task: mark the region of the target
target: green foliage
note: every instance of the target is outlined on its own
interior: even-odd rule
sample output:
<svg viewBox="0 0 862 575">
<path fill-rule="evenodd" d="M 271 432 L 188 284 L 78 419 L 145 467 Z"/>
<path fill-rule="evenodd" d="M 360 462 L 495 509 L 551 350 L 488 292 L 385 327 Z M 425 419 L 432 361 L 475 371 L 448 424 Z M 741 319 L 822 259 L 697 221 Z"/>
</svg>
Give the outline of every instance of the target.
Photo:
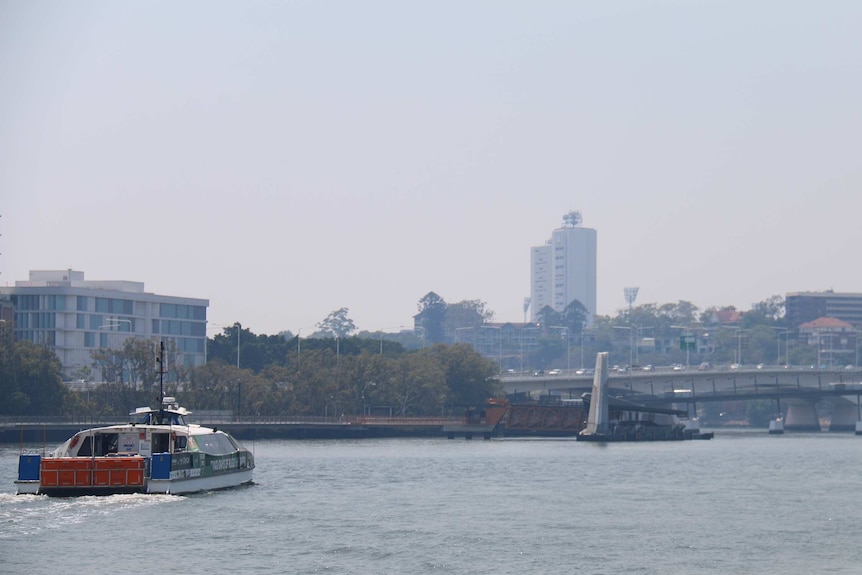
<svg viewBox="0 0 862 575">
<path fill-rule="evenodd" d="M 418 303 L 419 312 L 418 317 L 418 323 L 425 331 L 425 340 L 430 343 L 441 343 L 444 339 L 444 325 L 447 309 L 447 304 L 441 297 L 432 291 L 425 295 Z"/>
<path fill-rule="evenodd" d="M 316 325 L 320 328 L 319 336 L 324 337 L 331 337 L 346 338 L 356 331 L 356 327 L 353 321 L 348 316 L 349 309 L 343 307 L 332 312 L 323 320 Z"/>
<path fill-rule="evenodd" d="M 479 320 L 477 324 L 493 322 L 494 312 L 487 308 L 487 304 L 480 300 L 463 300 L 463 301 L 447 305 L 446 314 L 447 318 L 458 315 L 461 310 L 472 313 Z M 464 325 L 464 322 L 459 322 L 459 326 Z"/>
<path fill-rule="evenodd" d="M 211 340 L 207 339 L 207 360 L 217 360 L 236 366 L 238 361 L 241 368 L 247 368 L 257 373 L 270 365 L 286 365 L 289 350 L 295 345 L 295 338 L 288 340 L 282 335 L 257 335 L 237 323 L 232 326 L 225 327 L 222 334 L 215 335 Z"/>
<path fill-rule="evenodd" d="M 5 322 L 0 327 L 0 414 L 9 415 L 60 415 L 66 413 L 68 393 L 62 382 L 62 365 L 53 351 L 48 348 L 25 341 L 15 341 L 11 329 Z"/>
</svg>

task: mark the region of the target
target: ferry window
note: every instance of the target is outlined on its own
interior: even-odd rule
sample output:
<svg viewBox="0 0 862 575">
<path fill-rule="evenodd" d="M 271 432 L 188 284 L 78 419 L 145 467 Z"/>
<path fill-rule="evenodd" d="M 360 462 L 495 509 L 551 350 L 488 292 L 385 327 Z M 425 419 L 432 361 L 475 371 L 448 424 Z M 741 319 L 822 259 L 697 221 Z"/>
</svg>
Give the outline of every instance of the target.
<svg viewBox="0 0 862 575">
<path fill-rule="evenodd" d="M 169 434 L 165 433 L 152 433 L 152 453 L 165 453 L 169 451 Z"/>
<path fill-rule="evenodd" d="M 175 440 L 175 444 L 174 445 L 175 451 L 185 451 L 187 446 L 187 436 L 177 436 Z"/>
<path fill-rule="evenodd" d="M 196 436 L 196 441 L 201 451 L 213 455 L 222 455 L 236 452 L 236 448 L 227 436 L 221 433 L 216 433 L 211 435 L 202 435 Z"/>
<path fill-rule="evenodd" d="M 98 435 L 96 443 L 98 453 L 105 455 L 118 452 L 119 434 L 113 433 L 109 434 Z M 100 447 L 100 443 L 99 439 L 101 439 L 101 450 Z"/>
<path fill-rule="evenodd" d="M 92 441 L 91 437 L 84 437 L 80 440 L 81 444 L 78 450 L 77 456 L 92 456 Z"/>
</svg>

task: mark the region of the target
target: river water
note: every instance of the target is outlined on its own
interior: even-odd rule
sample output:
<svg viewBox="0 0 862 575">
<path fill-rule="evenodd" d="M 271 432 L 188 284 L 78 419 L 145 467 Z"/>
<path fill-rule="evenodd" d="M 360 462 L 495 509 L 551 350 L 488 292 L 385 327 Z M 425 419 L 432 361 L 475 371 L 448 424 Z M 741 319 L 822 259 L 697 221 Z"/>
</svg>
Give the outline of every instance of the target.
<svg viewBox="0 0 862 575">
<path fill-rule="evenodd" d="M 254 486 L 193 496 L 121 496 L 62 499 L 14 495 L 18 446 L 0 446 L 0 573 L 68 573 L 115 574 L 119 572 L 354 574 L 640 574 L 857 574 L 862 566 L 862 507 L 859 503 L 862 439 L 851 434 L 789 434 L 771 437 L 764 431 L 719 431 L 712 441 L 599 445 L 566 439 L 496 439 L 490 440 L 402 439 L 306 441 L 260 441 L 253 444 L 257 466 Z"/>
</svg>

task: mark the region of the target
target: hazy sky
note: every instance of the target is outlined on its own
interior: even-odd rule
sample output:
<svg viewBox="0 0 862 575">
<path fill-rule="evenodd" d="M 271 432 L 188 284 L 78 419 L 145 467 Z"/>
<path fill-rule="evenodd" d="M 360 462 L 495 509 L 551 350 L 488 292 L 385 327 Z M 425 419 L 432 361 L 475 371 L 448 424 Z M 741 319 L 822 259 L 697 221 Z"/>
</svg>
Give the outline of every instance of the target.
<svg viewBox="0 0 862 575">
<path fill-rule="evenodd" d="M 145 282 L 148 292 L 210 299 L 209 320 L 218 325 L 239 321 L 257 334 L 308 328 L 343 306 L 360 329 L 373 330 L 411 324 L 420 298 L 432 290 L 450 302 L 481 298 L 503 321 L 521 321 L 530 286 L 530 247 L 544 243 L 569 209 L 581 210 L 585 225 L 598 231 L 598 312 L 608 315 L 625 306 L 623 287 L 640 286 L 639 304 L 689 300 L 699 306 L 734 305 L 743 309 L 774 294 L 810 290 L 862 291 L 860 260 L 862 200 L 862 1 L 518 1 L 308 1 L 58 2 L 0 1 L 0 284 L 27 279 L 29 269 L 81 269 L 89 280 L 121 279 Z"/>
</svg>

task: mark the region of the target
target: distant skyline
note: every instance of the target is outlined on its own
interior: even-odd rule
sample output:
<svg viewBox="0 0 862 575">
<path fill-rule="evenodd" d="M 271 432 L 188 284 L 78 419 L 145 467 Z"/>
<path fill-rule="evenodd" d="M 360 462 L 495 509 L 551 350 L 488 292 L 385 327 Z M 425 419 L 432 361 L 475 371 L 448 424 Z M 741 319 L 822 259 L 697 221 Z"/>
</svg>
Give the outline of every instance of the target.
<svg viewBox="0 0 862 575">
<path fill-rule="evenodd" d="M 0 285 L 26 280 L 29 270 L 74 268 L 90 280 L 139 280 L 153 293 L 209 299 L 212 325 L 242 324 L 256 333 L 307 330 L 343 306 L 361 331 L 410 326 L 420 298 L 432 290 L 450 302 L 481 298 L 501 321 L 523 321 L 523 299 L 530 295 L 530 248 L 543 243 L 570 209 L 582 212 L 584 226 L 598 230 L 598 314 L 607 315 L 625 307 L 624 287 L 640 287 L 636 304 L 690 301 L 699 307 L 733 305 L 742 310 L 773 295 L 804 291 L 862 292 L 858 261 L 862 238 L 862 166 L 858 158 L 862 128 L 862 4 L 855 2 L 624 1 L 611 3 L 477 1 L 468 3 L 192 1 L 77 2 L 0 0 Z"/>
</svg>

